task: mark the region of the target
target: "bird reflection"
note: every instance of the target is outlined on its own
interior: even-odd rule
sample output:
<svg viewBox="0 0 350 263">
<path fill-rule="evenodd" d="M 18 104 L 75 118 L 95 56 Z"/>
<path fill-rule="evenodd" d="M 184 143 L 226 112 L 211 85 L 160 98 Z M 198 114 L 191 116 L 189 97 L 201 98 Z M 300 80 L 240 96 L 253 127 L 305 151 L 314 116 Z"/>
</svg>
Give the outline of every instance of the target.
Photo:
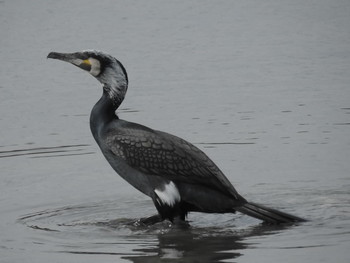
<svg viewBox="0 0 350 263">
<path fill-rule="evenodd" d="M 237 231 L 230 231 L 226 233 L 215 233 L 218 229 L 193 229 L 189 227 L 186 229 L 173 229 L 166 233 L 158 234 L 158 244 L 154 247 L 133 249 L 137 255 L 133 256 L 126 256 L 122 258 L 135 263 L 160 262 L 209 262 L 214 263 L 237 258 L 242 255 L 242 250 L 248 248 L 249 244 L 246 239 L 250 237 L 273 234 L 287 227 L 285 226 L 274 226 L 262 224 L 241 232 Z"/>
</svg>

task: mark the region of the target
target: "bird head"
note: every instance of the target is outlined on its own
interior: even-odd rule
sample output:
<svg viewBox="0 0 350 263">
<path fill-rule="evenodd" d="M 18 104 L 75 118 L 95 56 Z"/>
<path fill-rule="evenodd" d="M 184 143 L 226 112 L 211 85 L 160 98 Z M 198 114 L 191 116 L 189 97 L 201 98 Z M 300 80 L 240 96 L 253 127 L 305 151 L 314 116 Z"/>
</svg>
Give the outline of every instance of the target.
<svg viewBox="0 0 350 263">
<path fill-rule="evenodd" d="M 124 99 L 128 84 L 128 79 L 126 71 L 123 65 L 115 58 L 103 52 L 94 50 L 88 50 L 79 52 L 71 53 L 66 53 L 50 52 L 47 57 L 48 58 L 61 60 L 72 64 L 88 72 L 104 85 L 103 87 L 104 89 L 112 100 L 118 100 L 119 103 Z"/>
</svg>

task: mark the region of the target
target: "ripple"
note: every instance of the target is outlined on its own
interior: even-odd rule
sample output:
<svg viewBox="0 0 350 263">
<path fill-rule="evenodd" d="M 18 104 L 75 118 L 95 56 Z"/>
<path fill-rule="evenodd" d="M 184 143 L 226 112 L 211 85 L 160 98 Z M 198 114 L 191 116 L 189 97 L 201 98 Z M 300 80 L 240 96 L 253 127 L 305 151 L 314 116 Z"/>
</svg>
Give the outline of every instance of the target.
<svg viewBox="0 0 350 263">
<path fill-rule="evenodd" d="M 130 217 L 130 212 L 127 208 L 131 205 L 139 212 L 144 215 L 145 210 L 149 209 L 145 202 L 116 204 L 116 202 L 104 201 L 98 203 L 91 203 L 46 209 L 24 215 L 18 219 L 18 222 L 39 233 L 34 234 L 34 242 L 51 248 L 50 252 L 73 254 L 102 256 L 116 256 L 136 262 L 152 262 L 160 258 L 165 260 L 192 259 L 198 259 L 198 262 L 219 262 L 223 260 L 236 258 L 242 255 L 241 251 L 248 248 L 251 244 L 243 242 L 246 238 L 276 234 L 288 227 L 284 226 L 270 226 L 251 221 L 247 221 L 247 217 L 241 216 L 236 217 L 232 214 L 218 215 L 196 214 L 190 225 L 174 225 L 167 221 L 148 226 L 143 225 L 138 223 L 138 218 Z M 40 239 L 36 241 L 40 233 Z"/>
<path fill-rule="evenodd" d="M 343 123 L 333 123 L 333 125 L 350 125 L 350 122 L 345 122 Z"/>
<path fill-rule="evenodd" d="M 96 153 L 87 149 L 90 145 L 86 144 L 78 144 L 74 145 L 67 145 L 47 147 L 37 147 L 33 148 L 19 149 L 0 151 L 0 158 L 17 157 L 22 156 L 26 156 L 30 158 L 36 158 L 59 157 L 63 156 L 82 155 L 91 154 Z"/>
<path fill-rule="evenodd" d="M 46 209 L 21 216 L 17 221 L 22 224 L 32 229 L 49 232 L 62 232 L 71 233 L 76 231 L 81 232 L 101 232 L 112 230 L 119 234 L 131 233 L 135 234 L 158 233 L 163 233 L 174 229 L 181 230 L 192 229 L 190 230 L 207 235 L 217 235 L 224 234 L 245 235 L 251 232 L 254 227 L 262 227 L 264 231 L 279 230 L 285 228 L 278 226 L 266 226 L 259 221 L 240 214 L 239 215 L 229 214 L 213 214 L 191 213 L 190 220 L 185 224 L 181 224 L 177 223 L 173 224 L 169 221 L 164 221 L 150 226 L 140 223 L 139 217 L 134 217 L 130 216 L 130 206 L 134 207 L 135 212 L 145 216 L 145 211 L 149 210 L 150 206 L 149 202 L 142 201 L 137 203 L 127 202 L 120 204 L 115 201 L 102 201 L 99 203 L 93 203 L 60 207 L 56 208 Z"/>
<path fill-rule="evenodd" d="M 199 142 L 201 143 L 196 143 L 194 144 L 203 145 L 251 145 L 256 143 L 250 142 Z"/>
<path fill-rule="evenodd" d="M 149 231 L 153 227 L 144 226 L 139 223 L 139 218 L 125 217 L 128 212 L 126 208 L 127 202 L 122 205 L 119 205 L 111 201 L 103 201 L 105 202 L 67 206 L 56 208 L 42 210 L 21 216 L 18 220 L 18 222 L 25 225 L 30 228 L 42 231 L 68 233 L 73 231 L 84 232 L 91 227 L 91 229 L 86 231 L 103 231 L 103 229 L 107 229 L 121 232 L 138 231 Z M 172 224 L 166 221 L 158 224 L 156 224 L 156 228 L 165 228 L 172 227 Z M 113 216 L 118 218 L 107 219 Z"/>
</svg>

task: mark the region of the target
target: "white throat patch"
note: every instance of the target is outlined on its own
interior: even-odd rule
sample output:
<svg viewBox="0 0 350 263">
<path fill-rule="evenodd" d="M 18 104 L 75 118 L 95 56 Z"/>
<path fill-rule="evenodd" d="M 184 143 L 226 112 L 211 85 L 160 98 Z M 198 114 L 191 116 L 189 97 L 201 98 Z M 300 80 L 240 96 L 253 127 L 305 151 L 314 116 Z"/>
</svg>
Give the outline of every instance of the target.
<svg viewBox="0 0 350 263">
<path fill-rule="evenodd" d="M 94 76 L 95 77 L 99 75 L 100 73 L 101 67 L 100 69 L 101 64 L 100 66 L 100 61 L 94 58 L 90 58 L 88 59 L 91 64 L 91 67 L 90 74 Z"/>
<path fill-rule="evenodd" d="M 175 184 L 171 181 L 163 187 L 165 188 L 161 190 L 159 189 L 155 189 L 154 191 L 159 198 L 161 203 L 164 204 L 171 206 L 174 206 L 177 201 L 178 203 L 181 199 L 180 194 Z M 160 205 L 159 200 L 157 200 Z"/>
</svg>

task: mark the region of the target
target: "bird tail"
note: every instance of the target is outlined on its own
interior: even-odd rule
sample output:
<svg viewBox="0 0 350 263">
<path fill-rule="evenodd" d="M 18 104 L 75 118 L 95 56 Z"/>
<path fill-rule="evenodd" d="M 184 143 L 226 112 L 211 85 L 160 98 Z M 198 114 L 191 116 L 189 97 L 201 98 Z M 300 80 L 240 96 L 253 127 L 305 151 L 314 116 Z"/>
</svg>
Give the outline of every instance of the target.
<svg viewBox="0 0 350 263">
<path fill-rule="evenodd" d="M 235 208 L 235 210 L 258 219 L 262 220 L 267 223 L 272 224 L 291 223 L 302 222 L 306 221 L 305 219 L 271 208 L 258 204 L 252 202 L 248 202 L 246 203 L 240 207 Z"/>
</svg>

